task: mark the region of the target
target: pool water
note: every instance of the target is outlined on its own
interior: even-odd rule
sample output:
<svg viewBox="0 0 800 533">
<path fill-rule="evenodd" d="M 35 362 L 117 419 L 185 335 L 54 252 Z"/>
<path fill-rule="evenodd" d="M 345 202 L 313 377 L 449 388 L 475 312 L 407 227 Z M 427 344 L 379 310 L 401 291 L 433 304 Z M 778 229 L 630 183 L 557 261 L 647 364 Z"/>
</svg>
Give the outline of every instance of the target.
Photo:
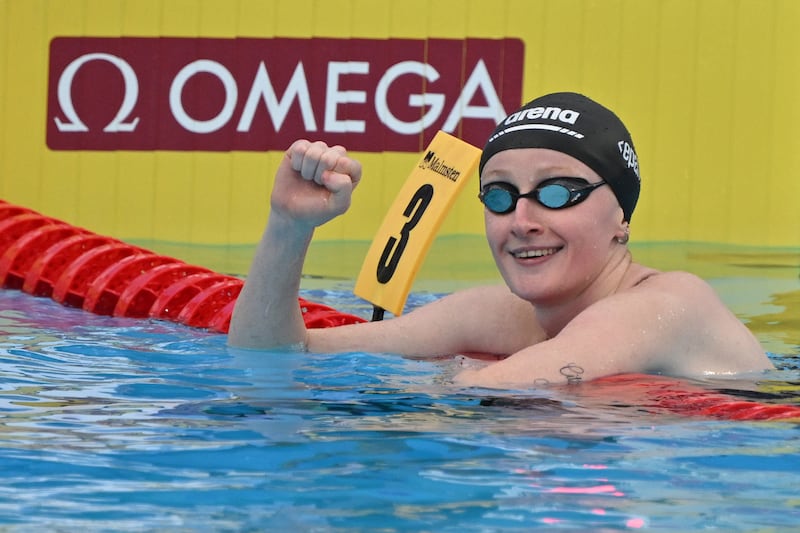
<svg viewBox="0 0 800 533">
<path fill-rule="evenodd" d="M 224 336 L 165 322 L 96 316 L 16 291 L 0 290 L 0 528 L 11 531 L 512 531 L 543 529 L 579 531 L 659 530 L 792 531 L 800 526 L 800 423 L 721 420 L 647 409 L 630 397 L 609 397 L 591 384 L 533 391 L 495 391 L 455 388 L 447 381 L 458 368 L 455 360 L 421 361 L 385 354 L 297 354 L 227 350 Z M 690 254 L 696 271 L 707 262 L 717 266 L 703 273 L 734 311 L 753 328 L 778 368 L 756 382 L 733 381 L 693 383 L 766 403 L 800 404 L 800 295 L 796 254 L 695 250 Z M 351 281 L 306 280 L 303 297 L 368 317 L 371 309 L 350 295 Z M 411 308 L 438 296 L 420 288 L 409 297 Z M 665 250 L 640 250 L 666 262 L 678 260 Z"/>
</svg>

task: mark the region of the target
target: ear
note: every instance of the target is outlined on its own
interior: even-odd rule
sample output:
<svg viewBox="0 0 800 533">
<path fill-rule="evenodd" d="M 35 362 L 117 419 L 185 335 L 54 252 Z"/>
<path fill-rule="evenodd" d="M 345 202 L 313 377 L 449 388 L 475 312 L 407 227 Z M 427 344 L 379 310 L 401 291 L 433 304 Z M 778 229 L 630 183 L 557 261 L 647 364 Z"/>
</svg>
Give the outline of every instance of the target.
<svg viewBox="0 0 800 533">
<path fill-rule="evenodd" d="M 625 244 L 628 242 L 630 234 L 630 227 L 629 222 L 623 220 L 620 224 L 619 228 L 615 234 L 615 240 L 620 244 Z"/>
</svg>

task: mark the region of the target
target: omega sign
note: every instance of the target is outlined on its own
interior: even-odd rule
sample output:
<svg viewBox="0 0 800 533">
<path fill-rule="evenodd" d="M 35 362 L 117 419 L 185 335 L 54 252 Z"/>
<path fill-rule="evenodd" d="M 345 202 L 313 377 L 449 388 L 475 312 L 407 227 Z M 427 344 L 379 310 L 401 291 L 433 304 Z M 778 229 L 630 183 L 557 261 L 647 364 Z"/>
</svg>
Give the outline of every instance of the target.
<svg viewBox="0 0 800 533">
<path fill-rule="evenodd" d="M 481 147 L 497 122 L 521 103 L 524 45 L 517 39 L 311 39 L 118 38 L 59 37 L 51 41 L 50 52 L 47 124 L 47 145 L 54 150 L 283 150 L 296 138 L 322 139 L 361 151 L 421 151 L 440 129 Z"/>
</svg>

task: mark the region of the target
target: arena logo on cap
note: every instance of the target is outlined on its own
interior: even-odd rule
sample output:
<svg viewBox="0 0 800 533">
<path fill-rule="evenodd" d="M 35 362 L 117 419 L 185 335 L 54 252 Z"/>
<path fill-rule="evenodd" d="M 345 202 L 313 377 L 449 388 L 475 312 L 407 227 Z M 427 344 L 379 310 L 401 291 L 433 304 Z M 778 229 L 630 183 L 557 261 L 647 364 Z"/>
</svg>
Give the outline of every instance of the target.
<svg viewBox="0 0 800 533">
<path fill-rule="evenodd" d="M 516 122 L 543 119 L 554 120 L 574 125 L 581 114 L 577 111 L 555 107 L 534 107 L 529 109 L 524 109 L 508 116 L 505 122 L 507 124 L 511 124 Z"/>
<path fill-rule="evenodd" d="M 359 151 L 421 151 L 440 129 L 480 146 L 490 131 L 521 101 L 524 47 L 520 39 L 382 39 L 132 38 L 57 37 L 50 44 L 47 126 L 47 146 L 54 150 L 284 150 L 295 138 L 318 138 Z"/>
</svg>

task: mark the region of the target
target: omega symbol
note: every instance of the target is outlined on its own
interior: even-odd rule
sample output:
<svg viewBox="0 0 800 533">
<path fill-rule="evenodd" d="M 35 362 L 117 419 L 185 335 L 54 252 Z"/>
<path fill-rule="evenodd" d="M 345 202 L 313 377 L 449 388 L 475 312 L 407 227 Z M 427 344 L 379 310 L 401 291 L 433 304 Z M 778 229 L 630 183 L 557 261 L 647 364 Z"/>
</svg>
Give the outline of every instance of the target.
<svg viewBox="0 0 800 533">
<path fill-rule="evenodd" d="M 131 132 L 135 129 L 139 121 L 138 117 L 126 122 L 138 99 L 139 88 L 138 79 L 130 64 L 116 56 L 104 53 L 90 53 L 79 57 L 73 61 L 64 69 L 58 83 L 58 102 L 67 121 L 63 122 L 57 117 L 54 118 L 58 130 L 64 132 L 85 132 L 90 130 L 78 116 L 73 104 L 71 92 L 74 77 L 79 69 L 86 63 L 96 60 L 103 60 L 109 62 L 119 70 L 123 77 L 125 88 L 123 101 L 115 117 L 104 127 L 103 132 Z"/>
</svg>

